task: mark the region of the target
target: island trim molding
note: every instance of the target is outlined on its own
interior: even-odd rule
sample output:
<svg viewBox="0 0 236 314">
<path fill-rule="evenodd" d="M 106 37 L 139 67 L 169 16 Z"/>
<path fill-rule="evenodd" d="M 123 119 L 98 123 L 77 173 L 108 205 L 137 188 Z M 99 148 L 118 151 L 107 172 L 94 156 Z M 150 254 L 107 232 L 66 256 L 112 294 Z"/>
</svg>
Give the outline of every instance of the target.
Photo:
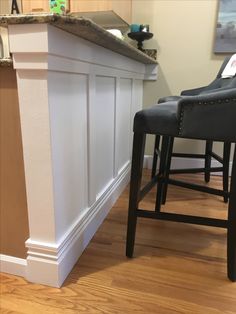
<svg viewBox="0 0 236 314">
<path fill-rule="evenodd" d="M 26 243 L 28 249 L 26 263 L 24 263 L 26 278 L 30 281 L 57 287 L 61 286 L 77 260 L 104 219 L 129 180 L 132 136 L 132 124 L 134 113 L 142 108 L 143 80 L 148 77 L 153 80 L 156 75 L 156 65 L 146 65 L 114 52 L 47 24 L 23 25 L 9 25 L 10 50 L 13 56 L 13 65 L 16 70 L 17 76 L 25 170 L 30 236 Z M 103 123 L 111 134 L 100 134 Z M 74 128 L 78 136 L 74 143 L 70 137 Z M 74 174 L 71 162 L 75 162 L 75 173 L 79 168 L 80 176 Z M 75 153 L 79 154 L 79 162 L 73 159 Z M 76 124 L 75 116 L 81 118 L 79 125 Z M 79 192 L 76 185 L 71 184 L 71 180 L 78 184 Z M 66 190 L 60 190 L 64 184 Z M 60 159 L 64 153 L 65 160 Z M 65 94 L 58 95 L 63 90 Z M 66 124 L 71 120 L 71 126 Z M 66 179 L 62 181 L 64 175 Z"/>
</svg>

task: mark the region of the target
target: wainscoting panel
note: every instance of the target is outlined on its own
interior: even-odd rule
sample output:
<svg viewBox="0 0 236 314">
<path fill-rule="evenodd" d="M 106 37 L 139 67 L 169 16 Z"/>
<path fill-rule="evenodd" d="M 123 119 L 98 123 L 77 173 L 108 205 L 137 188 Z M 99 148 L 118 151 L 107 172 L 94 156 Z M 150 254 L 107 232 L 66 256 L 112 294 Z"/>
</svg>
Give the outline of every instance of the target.
<svg viewBox="0 0 236 314">
<path fill-rule="evenodd" d="M 17 77 L 26 185 L 29 222 L 29 237 L 25 244 L 28 251 L 25 266 L 25 276 L 29 281 L 59 287 L 63 282 L 129 181 L 132 138 L 132 126 L 134 113 L 141 108 L 144 78 L 155 79 L 157 65 L 153 63 L 152 67 L 95 44 L 47 24 L 9 25 L 10 46 Z M 18 262 L 20 269 L 22 263 L 7 258 L 8 270 Z"/>
<path fill-rule="evenodd" d="M 130 121 L 132 101 L 132 79 L 120 78 L 119 81 L 119 93 L 117 98 L 116 109 L 116 167 L 118 174 L 122 170 L 125 165 L 130 161 L 130 137 L 126 135 L 130 133 Z"/>
<path fill-rule="evenodd" d="M 53 164 L 54 190 L 54 205 L 56 208 L 56 213 L 57 224 L 56 235 L 57 241 L 67 231 L 68 225 L 70 225 L 88 208 L 88 175 L 87 120 L 87 75 L 66 73 L 49 72 L 48 76 L 49 92 L 50 123 L 51 127 L 51 139 Z"/>
<path fill-rule="evenodd" d="M 115 79 L 110 77 L 101 77 L 97 76 L 95 86 L 96 94 L 95 98 L 96 100 L 90 109 L 91 111 L 90 131 L 94 141 L 92 145 L 94 145 L 94 154 L 90 156 L 95 166 L 93 168 L 96 172 L 93 176 L 96 183 L 96 200 L 106 189 L 106 188 L 113 179 L 114 155 L 114 131 L 115 99 Z"/>
</svg>

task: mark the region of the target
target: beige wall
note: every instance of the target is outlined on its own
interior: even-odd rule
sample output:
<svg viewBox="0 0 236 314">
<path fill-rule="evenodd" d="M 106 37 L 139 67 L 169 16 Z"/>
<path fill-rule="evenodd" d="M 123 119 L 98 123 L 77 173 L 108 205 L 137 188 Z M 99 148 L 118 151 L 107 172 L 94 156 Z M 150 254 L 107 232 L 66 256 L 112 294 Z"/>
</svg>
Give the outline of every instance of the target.
<svg viewBox="0 0 236 314">
<path fill-rule="evenodd" d="M 156 102 L 159 97 L 179 94 L 181 90 L 186 89 L 203 86 L 213 80 L 225 56 L 213 54 L 213 49 L 217 16 L 218 0 L 133 0 L 133 23 L 150 24 L 150 31 L 154 33 L 154 38 L 144 43 L 146 48 L 155 48 L 158 50 L 159 76 L 157 82 L 146 82 L 144 92 L 144 106 L 150 105 Z M 178 140 L 175 146 L 175 151 L 185 151 L 200 152 L 203 148 L 203 143 L 199 141 Z M 216 144 L 216 150 L 221 152 L 221 144 Z M 149 143 L 148 154 L 152 149 Z"/>
</svg>

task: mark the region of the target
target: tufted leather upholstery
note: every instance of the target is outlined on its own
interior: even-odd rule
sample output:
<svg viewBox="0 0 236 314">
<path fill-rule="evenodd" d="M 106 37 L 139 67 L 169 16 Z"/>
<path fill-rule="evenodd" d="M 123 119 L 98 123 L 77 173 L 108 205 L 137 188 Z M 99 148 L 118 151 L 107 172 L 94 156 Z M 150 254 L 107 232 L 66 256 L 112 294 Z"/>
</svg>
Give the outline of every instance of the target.
<svg viewBox="0 0 236 314">
<path fill-rule="evenodd" d="M 173 136 L 176 137 L 181 137 L 207 140 L 224 141 L 236 142 L 236 88 L 227 88 L 229 89 L 222 90 L 208 94 L 180 97 L 177 101 L 168 102 L 151 107 L 138 112 L 135 116 L 134 123 L 134 132 Z"/>
<path fill-rule="evenodd" d="M 179 123 L 179 129 L 178 136 L 198 139 L 202 139 L 220 141 L 236 142 L 236 88 L 228 89 L 213 92 L 203 95 L 185 97 L 178 101 L 176 105 L 177 107 L 177 115 Z"/>
<path fill-rule="evenodd" d="M 142 217 L 160 220 L 164 220 L 219 227 L 227 228 L 227 268 L 228 278 L 232 281 L 236 281 L 236 163 L 236 150 L 233 159 L 230 193 L 228 190 L 228 186 L 225 182 L 225 178 L 228 180 L 228 176 L 223 179 L 223 191 L 204 186 L 189 183 L 169 178 L 170 168 L 174 137 L 178 137 L 207 140 L 207 142 L 218 141 L 224 141 L 224 155 L 231 143 L 236 141 L 236 78 L 221 78 L 221 72 L 227 62 L 227 58 L 221 68 L 216 78 L 210 85 L 193 90 L 183 91 L 180 96 L 174 96 L 163 98 L 159 101 L 159 104 L 137 112 L 134 119 L 134 130 L 131 174 L 128 221 L 126 249 L 127 257 L 133 257 L 137 218 Z M 166 195 L 165 187 L 170 184 L 207 193 L 224 196 L 224 199 L 229 197 L 228 218 L 227 220 L 218 219 L 198 216 L 186 215 L 165 211 L 161 211 L 161 205 Z M 154 158 L 157 154 L 156 149 L 160 155 L 160 163 L 158 173 L 156 173 L 156 164 L 150 181 L 142 188 L 142 174 L 145 146 L 146 134 L 156 134 L 155 151 Z M 143 209 L 138 206 L 143 197 L 158 183 L 155 205 L 155 209 L 149 210 Z M 162 143 L 161 152 L 158 151 L 160 136 L 162 136 Z M 229 149 L 226 170 L 228 169 L 230 151 Z M 205 169 L 209 169 L 211 165 L 207 164 Z M 225 163 L 224 156 L 222 164 Z"/>
<path fill-rule="evenodd" d="M 162 104 L 156 105 L 152 107 L 143 110 L 136 113 L 134 120 L 134 132 L 142 133 L 155 134 L 165 135 L 178 136 L 179 123 L 177 115 L 177 102 L 171 101 L 173 102 L 169 102 Z"/>
<path fill-rule="evenodd" d="M 221 141 L 229 141 L 234 142 L 236 138 L 236 75 L 232 78 L 222 78 L 221 75 L 231 56 L 224 59 L 224 61 L 214 81 L 208 85 L 203 87 L 182 91 L 181 96 L 171 96 L 160 98 L 158 104 L 150 108 L 142 110 L 136 114 L 134 121 L 134 132 L 140 132 L 161 135 L 167 135 L 175 137 L 183 137 L 199 139 L 203 139 Z"/>
</svg>

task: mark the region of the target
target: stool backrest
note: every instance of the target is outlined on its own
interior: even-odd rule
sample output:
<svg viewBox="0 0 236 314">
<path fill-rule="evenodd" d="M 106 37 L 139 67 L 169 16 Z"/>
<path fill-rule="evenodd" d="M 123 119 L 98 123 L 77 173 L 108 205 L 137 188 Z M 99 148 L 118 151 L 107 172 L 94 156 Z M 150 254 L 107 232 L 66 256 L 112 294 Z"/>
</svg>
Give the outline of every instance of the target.
<svg viewBox="0 0 236 314">
<path fill-rule="evenodd" d="M 203 93 L 205 94 L 206 93 L 209 91 L 217 89 L 234 88 L 236 87 L 236 76 L 229 78 L 222 78 L 221 75 L 225 68 L 227 64 L 231 57 L 232 56 L 227 56 L 224 60 L 216 77 L 214 81 L 212 82 L 201 91 L 200 94 Z"/>
<path fill-rule="evenodd" d="M 224 60 L 216 77 L 217 78 L 221 78 L 221 74 L 222 74 L 225 68 L 231 57 L 231 55 L 229 56 L 227 56 Z"/>
</svg>

